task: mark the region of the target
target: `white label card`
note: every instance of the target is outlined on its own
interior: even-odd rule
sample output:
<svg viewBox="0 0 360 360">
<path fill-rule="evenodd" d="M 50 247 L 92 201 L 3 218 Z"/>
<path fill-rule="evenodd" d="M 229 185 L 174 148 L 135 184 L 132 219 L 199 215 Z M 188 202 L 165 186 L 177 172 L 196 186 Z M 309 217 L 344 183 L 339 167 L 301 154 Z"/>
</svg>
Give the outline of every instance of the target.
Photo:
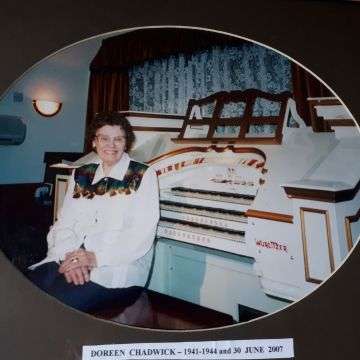
<svg viewBox="0 0 360 360">
<path fill-rule="evenodd" d="M 129 359 L 133 360 L 186 359 L 214 359 L 218 360 L 225 359 L 271 359 L 294 358 L 293 338 L 287 338 L 285 339 L 269 339 L 247 340 L 232 340 L 212 341 L 190 342 L 148 343 L 120 344 L 83 346 L 82 360 L 125 360 Z"/>
</svg>

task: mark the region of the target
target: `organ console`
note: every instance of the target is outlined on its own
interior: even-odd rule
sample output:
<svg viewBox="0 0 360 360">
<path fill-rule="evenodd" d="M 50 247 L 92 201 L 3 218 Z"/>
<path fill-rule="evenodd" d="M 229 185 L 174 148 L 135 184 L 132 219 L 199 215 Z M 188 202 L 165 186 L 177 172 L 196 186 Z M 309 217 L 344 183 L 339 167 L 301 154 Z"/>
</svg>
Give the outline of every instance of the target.
<svg viewBox="0 0 360 360">
<path fill-rule="evenodd" d="M 359 154 L 360 143 L 356 128 L 340 128 L 333 131 L 318 133 L 311 127 L 307 127 L 296 111 L 296 105 L 292 99 L 285 96 L 281 119 L 263 119 L 281 126 L 281 144 L 274 145 L 259 138 L 251 141 L 246 134 L 226 143 L 214 138 L 196 139 L 188 147 L 190 139 L 184 139 L 187 127 L 195 124 L 196 120 L 183 124 L 179 138 L 163 136 L 161 145 L 155 147 L 169 150 L 148 161 L 157 172 L 159 180 L 161 217 L 158 228 L 158 238 L 166 239 L 172 258 L 167 268 L 174 272 L 170 277 L 170 285 L 164 290 L 172 294 L 230 314 L 237 320 L 237 315 L 234 304 L 243 304 L 265 312 L 271 312 L 301 298 L 313 290 L 340 265 L 357 239 L 360 233 L 359 211 L 360 197 L 358 193 L 360 174 L 360 167 L 356 159 Z M 199 292 L 195 295 L 185 289 L 183 283 L 197 277 L 188 273 L 187 267 L 202 274 L 199 281 Z M 351 224 L 353 231 L 346 231 L 349 217 L 357 220 Z M 252 122 L 261 123 L 261 119 L 248 117 L 248 130 Z M 179 250 L 184 243 L 194 246 Z M 191 251 L 202 253 L 197 258 Z M 289 121 L 290 116 L 295 123 L 291 127 Z M 222 298 L 217 292 L 226 291 Z M 146 146 L 151 148 L 151 141 L 147 141 Z M 137 154 L 144 153 L 139 146 Z M 202 104 L 203 100 L 191 104 Z"/>
<path fill-rule="evenodd" d="M 330 195 L 337 195 L 337 170 L 341 170 L 341 165 L 336 166 L 340 155 L 349 144 L 346 139 L 338 140 L 332 132 L 318 137 L 308 128 L 298 128 L 277 148 L 262 146 L 251 148 L 230 146 L 220 147 L 214 145 L 176 150 L 150 161 L 159 177 L 161 218 L 158 227 L 158 237 L 216 250 L 223 254 L 227 253 L 239 255 L 239 264 L 246 257 L 252 260 L 252 272 L 265 295 L 288 301 L 296 301 L 316 288 L 317 284 L 327 278 L 342 261 L 348 252 L 346 234 L 343 225 L 348 215 L 357 213 L 360 202 L 357 193 L 360 167 L 356 165 L 348 175 L 343 172 L 341 176 L 349 182 L 345 187 L 352 193 L 350 201 L 340 198 L 333 203 Z M 349 148 L 347 161 L 356 162 L 355 158 L 359 153 L 359 142 L 357 138 Z M 323 191 L 329 191 L 327 199 L 319 199 Z M 232 281 L 223 272 L 223 281 Z M 325 190 L 324 181 L 333 188 Z M 232 286 L 243 286 L 235 281 Z M 266 305 L 259 310 L 267 310 Z M 329 161 L 332 156 L 335 163 Z M 302 189 L 297 194 L 295 189 Z"/>
</svg>

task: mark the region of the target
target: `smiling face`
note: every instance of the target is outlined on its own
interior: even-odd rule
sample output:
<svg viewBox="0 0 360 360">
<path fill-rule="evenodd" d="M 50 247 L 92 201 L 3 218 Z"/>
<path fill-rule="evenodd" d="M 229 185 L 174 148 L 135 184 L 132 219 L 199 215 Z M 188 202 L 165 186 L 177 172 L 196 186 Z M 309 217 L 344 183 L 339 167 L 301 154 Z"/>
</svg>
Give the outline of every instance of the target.
<svg viewBox="0 0 360 360">
<path fill-rule="evenodd" d="M 126 138 L 124 130 L 118 125 L 110 126 L 112 125 L 105 125 L 100 128 L 96 131 L 95 138 L 92 143 L 92 144 L 101 160 L 102 160 L 105 167 L 110 168 L 116 164 L 121 158 L 125 150 L 126 146 Z"/>
</svg>

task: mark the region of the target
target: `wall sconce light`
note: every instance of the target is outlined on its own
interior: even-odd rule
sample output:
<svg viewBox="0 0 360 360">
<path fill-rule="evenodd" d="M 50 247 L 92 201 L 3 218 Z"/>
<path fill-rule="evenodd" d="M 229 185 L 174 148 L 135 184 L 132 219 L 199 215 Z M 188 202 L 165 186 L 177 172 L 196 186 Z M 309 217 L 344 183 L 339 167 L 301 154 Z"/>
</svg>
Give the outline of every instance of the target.
<svg viewBox="0 0 360 360">
<path fill-rule="evenodd" d="M 50 117 L 56 115 L 60 110 L 62 106 L 62 103 L 54 101 L 42 100 L 33 100 L 33 106 L 36 111 L 37 112 L 43 116 L 48 117 Z"/>
</svg>

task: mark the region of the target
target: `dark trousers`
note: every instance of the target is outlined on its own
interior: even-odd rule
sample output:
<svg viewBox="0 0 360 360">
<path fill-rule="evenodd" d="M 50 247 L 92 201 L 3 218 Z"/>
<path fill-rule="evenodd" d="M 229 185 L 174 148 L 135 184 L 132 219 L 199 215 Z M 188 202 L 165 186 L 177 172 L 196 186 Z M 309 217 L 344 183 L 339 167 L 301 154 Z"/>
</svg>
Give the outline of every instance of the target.
<svg viewBox="0 0 360 360">
<path fill-rule="evenodd" d="M 66 304 L 74 308 L 85 312 L 89 312 L 103 309 L 114 304 L 125 307 L 134 303 L 140 295 L 143 289 L 142 287 L 134 286 L 126 288 L 114 289 L 106 288 L 90 281 L 82 285 L 75 285 L 67 282 L 63 274 L 58 273 L 59 264 L 52 262 L 43 264 L 27 274 L 27 276 L 33 283 L 49 294 Z"/>
</svg>

